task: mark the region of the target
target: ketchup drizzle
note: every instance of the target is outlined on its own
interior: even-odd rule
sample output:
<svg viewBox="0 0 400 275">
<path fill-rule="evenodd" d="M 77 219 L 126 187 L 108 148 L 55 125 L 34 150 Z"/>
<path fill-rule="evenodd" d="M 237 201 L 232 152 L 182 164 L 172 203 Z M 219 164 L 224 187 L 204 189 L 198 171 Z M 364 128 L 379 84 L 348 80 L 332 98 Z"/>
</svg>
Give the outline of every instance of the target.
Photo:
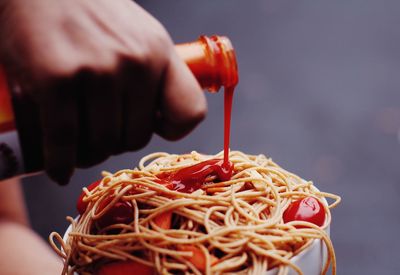
<svg viewBox="0 0 400 275">
<path fill-rule="evenodd" d="M 161 184 L 166 185 L 170 189 L 176 191 L 187 193 L 191 193 L 201 188 L 206 182 L 214 180 L 225 181 L 230 179 L 232 175 L 233 165 L 229 161 L 227 166 L 222 159 L 212 159 L 210 160 L 204 161 L 197 164 L 174 171 L 170 172 L 165 172 L 158 175 Z"/>
<path fill-rule="evenodd" d="M 224 165 L 228 166 L 229 164 L 229 157 L 230 137 L 231 116 L 234 87 L 232 86 L 230 87 L 225 87 L 224 98 Z"/>
<path fill-rule="evenodd" d="M 224 154 L 223 159 L 214 159 L 206 161 L 175 171 L 159 174 L 158 176 L 160 183 L 165 185 L 172 190 L 188 193 L 193 192 L 201 188 L 205 183 L 217 180 L 222 181 L 226 181 L 231 178 L 233 170 L 233 165 L 229 160 L 230 134 L 231 116 L 233 96 L 235 87 L 238 82 L 238 74 L 235 54 L 232 46 L 229 40 L 225 37 L 213 36 L 209 38 L 202 36 L 199 41 L 186 47 L 186 50 L 182 51 L 182 46 L 180 46 L 181 51 L 186 57 L 191 47 L 193 51 L 188 55 L 193 58 L 189 58 L 187 63 L 200 81 L 201 86 L 215 92 L 222 86 L 224 87 Z M 198 44 L 201 45 L 202 51 L 198 51 Z"/>
<path fill-rule="evenodd" d="M 230 130 L 232 104 L 233 98 L 234 86 L 229 87 L 225 87 L 224 100 L 224 159 L 212 159 L 187 167 L 174 171 L 161 173 L 157 176 L 160 184 L 166 185 L 170 189 L 176 191 L 187 193 L 191 193 L 201 188 L 205 183 L 216 180 L 221 181 L 225 181 L 230 180 L 233 170 L 233 165 L 229 160 Z"/>
</svg>

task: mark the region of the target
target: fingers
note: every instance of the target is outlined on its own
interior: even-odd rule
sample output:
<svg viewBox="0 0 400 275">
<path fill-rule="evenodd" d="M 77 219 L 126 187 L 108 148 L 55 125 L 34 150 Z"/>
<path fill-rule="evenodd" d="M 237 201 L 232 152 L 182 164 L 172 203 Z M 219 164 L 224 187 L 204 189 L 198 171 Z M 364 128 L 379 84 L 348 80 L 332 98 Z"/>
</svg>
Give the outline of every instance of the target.
<svg viewBox="0 0 400 275">
<path fill-rule="evenodd" d="M 204 119 L 207 111 L 207 106 L 205 96 L 198 83 L 186 65 L 178 58 L 174 53 L 166 69 L 164 77 L 164 86 L 161 96 L 160 111 L 160 115 L 157 119 L 156 131 L 161 136 L 169 140 L 176 140 L 188 134 L 198 123 Z"/>
<path fill-rule="evenodd" d="M 147 68 L 130 60 L 123 61 L 117 72 L 106 74 L 84 71 L 71 78 L 57 80 L 48 85 L 41 94 L 40 102 L 41 116 L 41 124 L 43 131 L 44 162 L 46 171 L 52 179 L 61 184 L 66 184 L 71 176 L 75 166 L 80 167 L 88 167 L 101 162 L 111 155 L 125 151 L 136 150 L 145 146 L 149 141 L 154 130 L 166 139 L 175 140 L 187 134 L 204 118 L 207 109 L 204 95 L 196 80 L 183 62 L 173 55 L 165 69 L 163 75 Z M 156 113 L 161 114 L 156 118 Z"/>
<path fill-rule="evenodd" d="M 40 102 L 40 115 L 43 138 L 43 144 L 44 166 L 48 174 L 53 180 L 62 185 L 67 184 L 74 170 L 76 157 L 76 149 L 78 121 L 78 116 L 76 102 L 76 83 L 70 79 L 62 79 L 53 82 L 45 87 L 39 92 Z"/>
<path fill-rule="evenodd" d="M 143 68 L 142 66 L 130 61 L 125 61 L 122 66 L 122 71 L 118 82 L 119 84 L 119 89 L 123 96 L 123 114 L 122 137 L 121 144 L 123 149 L 130 151 L 139 149 L 145 146 L 151 138 L 154 128 L 154 116 L 156 109 L 157 94 L 159 87 L 159 80 L 152 71 Z"/>
<path fill-rule="evenodd" d="M 115 88 L 116 82 L 113 74 L 84 71 L 79 74 L 78 80 L 80 87 L 79 101 L 79 135 L 77 165 L 79 167 L 88 167 L 99 163 L 103 161 L 113 153 L 120 139 L 120 133 L 122 116 L 120 95 Z"/>
</svg>

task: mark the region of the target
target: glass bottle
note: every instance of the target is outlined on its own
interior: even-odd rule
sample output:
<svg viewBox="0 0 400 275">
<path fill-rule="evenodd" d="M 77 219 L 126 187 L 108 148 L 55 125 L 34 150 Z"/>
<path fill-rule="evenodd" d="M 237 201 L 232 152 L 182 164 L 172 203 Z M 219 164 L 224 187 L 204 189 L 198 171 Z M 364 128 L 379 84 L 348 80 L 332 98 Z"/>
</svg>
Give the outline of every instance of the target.
<svg viewBox="0 0 400 275">
<path fill-rule="evenodd" d="M 238 81 L 238 72 L 235 51 L 228 37 L 215 35 L 210 37 L 204 36 L 200 36 L 197 41 L 175 45 L 175 47 L 178 54 L 186 63 L 202 87 L 203 88 L 211 92 L 217 92 L 222 87 L 232 87 L 236 85 Z"/>
</svg>

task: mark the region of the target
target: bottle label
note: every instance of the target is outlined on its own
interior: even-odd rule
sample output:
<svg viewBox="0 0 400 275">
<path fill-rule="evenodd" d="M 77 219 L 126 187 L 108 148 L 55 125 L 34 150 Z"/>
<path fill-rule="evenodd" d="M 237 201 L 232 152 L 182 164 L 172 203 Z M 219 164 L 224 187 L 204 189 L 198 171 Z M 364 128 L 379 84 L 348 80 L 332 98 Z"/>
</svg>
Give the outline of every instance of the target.
<svg viewBox="0 0 400 275">
<path fill-rule="evenodd" d="M 9 132 L 0 134 L 0 180 L 10 178 L 14 176 L 23 174 L 23 160 L 20 147 L 19 142 L 17 131 L 13 131 Z"/>
</svg>

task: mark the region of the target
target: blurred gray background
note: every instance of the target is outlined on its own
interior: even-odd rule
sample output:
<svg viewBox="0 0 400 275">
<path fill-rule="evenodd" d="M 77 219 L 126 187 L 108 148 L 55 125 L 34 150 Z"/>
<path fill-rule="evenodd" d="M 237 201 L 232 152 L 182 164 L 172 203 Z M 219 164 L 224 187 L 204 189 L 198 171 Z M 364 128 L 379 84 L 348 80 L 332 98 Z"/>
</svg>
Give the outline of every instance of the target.
<svg viewBox="0 0 400 275">
<path fill-rule="evenodd" d="M 341 1 L 293 1 L 281 0 L 237 1 L 231 0 L 207 1 L 172 0 L 168 1 L 140 1 L 141 5 L 162 22 L 176 42 L 194 41 L 200 34 L 222 34 L 230 37 L 237 52 L 240 74 L 240 84 L 235 95 L 232 130 L 232 148 L 254 154 L 265 153 L 286 168 L 308 179 L 312 179 L 320 189 L 342 195 L 343 202 L 333 213 L 332 236 L 338 259 L 338 274 L 400 274 L 399 234 L 400 230 L 400 102 L 400 1 L 345 0 Z M 96 167 L 76 173 L 70 185 L 61 188 L 43 176 L 25 179 L 24 187 L 33 226 L 45 239 L 52 230 L 63 232 L 67 225 L 64 216 L 76 214 L 75 203 L 81 188 L 99 177 L 100 170 L 113 171 L 134 166 L 143 155 L 156 151 L 180 153 L 195 150 L 211 154 L 222 150 L 223 129 L 222 93 L 208 96 L 209 112 L 207 119 L 191 135 L 176 143 L 166 142 L 155 136 L 145 149 L 113 158 Z"/>
</svg>

